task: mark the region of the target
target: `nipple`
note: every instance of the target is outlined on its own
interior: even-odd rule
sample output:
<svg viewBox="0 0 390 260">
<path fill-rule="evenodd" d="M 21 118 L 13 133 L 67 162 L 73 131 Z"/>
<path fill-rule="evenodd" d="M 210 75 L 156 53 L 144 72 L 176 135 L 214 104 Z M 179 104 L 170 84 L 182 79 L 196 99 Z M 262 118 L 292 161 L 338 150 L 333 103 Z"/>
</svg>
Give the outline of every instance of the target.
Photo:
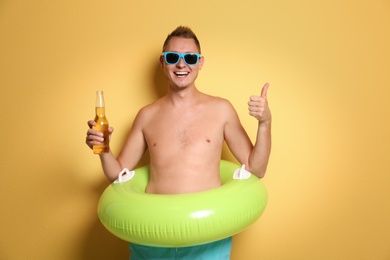
<svg viewBox="0 0 390 260">
<path fill-rule="evenodd" d="M 244 179 L 248 179 L 251 175 L 251 173 L 245 169 L 245 164 L 243 164 L 241 168 L 236 169 L 233 175 L 233 179 L 239 179 L 243 180 Z"/>
</svg>

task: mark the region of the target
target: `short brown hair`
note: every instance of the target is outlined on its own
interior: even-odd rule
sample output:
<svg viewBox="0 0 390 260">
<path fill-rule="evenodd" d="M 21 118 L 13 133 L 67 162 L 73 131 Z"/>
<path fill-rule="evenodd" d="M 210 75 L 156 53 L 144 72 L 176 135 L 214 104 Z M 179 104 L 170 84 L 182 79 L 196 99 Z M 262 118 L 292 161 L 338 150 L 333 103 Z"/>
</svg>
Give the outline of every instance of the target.
<svg viewBox="0 0 390 260">
<path fill-rule="evenodd" d="M 199 41 L 196 36 L 194 32 L 188 27 L 184 26 L 180 26 L 178 27 L 168 35 L 163 45 L 163 52 L 165 51 L 170 39 L 173 37 L 179 37 L 183 38 L 192 39 L 194 40 L 197 47 L 199 51 L 199 53 L 201 53 L 201 49 Z"/>
</svg>

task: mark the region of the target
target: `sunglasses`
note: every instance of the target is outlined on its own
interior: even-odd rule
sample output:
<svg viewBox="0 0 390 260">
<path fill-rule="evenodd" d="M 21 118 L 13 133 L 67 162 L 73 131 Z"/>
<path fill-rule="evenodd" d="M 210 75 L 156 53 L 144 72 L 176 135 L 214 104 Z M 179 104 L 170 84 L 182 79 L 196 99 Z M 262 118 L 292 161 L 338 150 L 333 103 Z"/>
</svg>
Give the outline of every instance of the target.
<svg viewBox="0 0 390 260">
<path fill-rule="evenodd" d="M 171 65 L 177 64 L 180 60 L 182 58 L 185 63 L 186 64 L 190 66 L 195 66 L 198 62 L 201 56 L 201 54 L 195 53 L 186 53 L 182 54 L 175 52 L 163 52 L 163 56 L 166 63 L 166 64 Z"/>
</svg>

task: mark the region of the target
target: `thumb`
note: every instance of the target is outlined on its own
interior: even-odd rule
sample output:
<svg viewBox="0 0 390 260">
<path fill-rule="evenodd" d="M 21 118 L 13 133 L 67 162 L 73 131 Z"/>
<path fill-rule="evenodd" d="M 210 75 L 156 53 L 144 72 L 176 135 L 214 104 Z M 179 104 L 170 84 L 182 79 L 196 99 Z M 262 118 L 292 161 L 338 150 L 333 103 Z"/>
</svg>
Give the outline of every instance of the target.
<svg viewBox="0 0 390 260">
<path fill-rule="evenodd" d="M 265 83 L 262 89 L 261 93 L 261 97 L 266 98 L 267 98 L 267 92 L 269 87 L 269 83 Z"/>
</svg>

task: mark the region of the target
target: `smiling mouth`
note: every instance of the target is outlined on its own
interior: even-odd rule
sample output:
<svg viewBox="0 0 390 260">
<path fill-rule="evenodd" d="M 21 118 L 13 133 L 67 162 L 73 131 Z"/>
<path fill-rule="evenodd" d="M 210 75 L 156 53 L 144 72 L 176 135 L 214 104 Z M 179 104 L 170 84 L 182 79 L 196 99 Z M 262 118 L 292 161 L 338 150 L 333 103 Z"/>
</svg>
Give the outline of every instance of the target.
<svg viewBox="0 0 390 260">
<path fill-rule="evenodd" d="M 189 75 L 189 72 L 185 72 L 182 71 L 178 72 L 174 72 L 174 74 L 178 77 L 185 77 Z"/>
</svg>

